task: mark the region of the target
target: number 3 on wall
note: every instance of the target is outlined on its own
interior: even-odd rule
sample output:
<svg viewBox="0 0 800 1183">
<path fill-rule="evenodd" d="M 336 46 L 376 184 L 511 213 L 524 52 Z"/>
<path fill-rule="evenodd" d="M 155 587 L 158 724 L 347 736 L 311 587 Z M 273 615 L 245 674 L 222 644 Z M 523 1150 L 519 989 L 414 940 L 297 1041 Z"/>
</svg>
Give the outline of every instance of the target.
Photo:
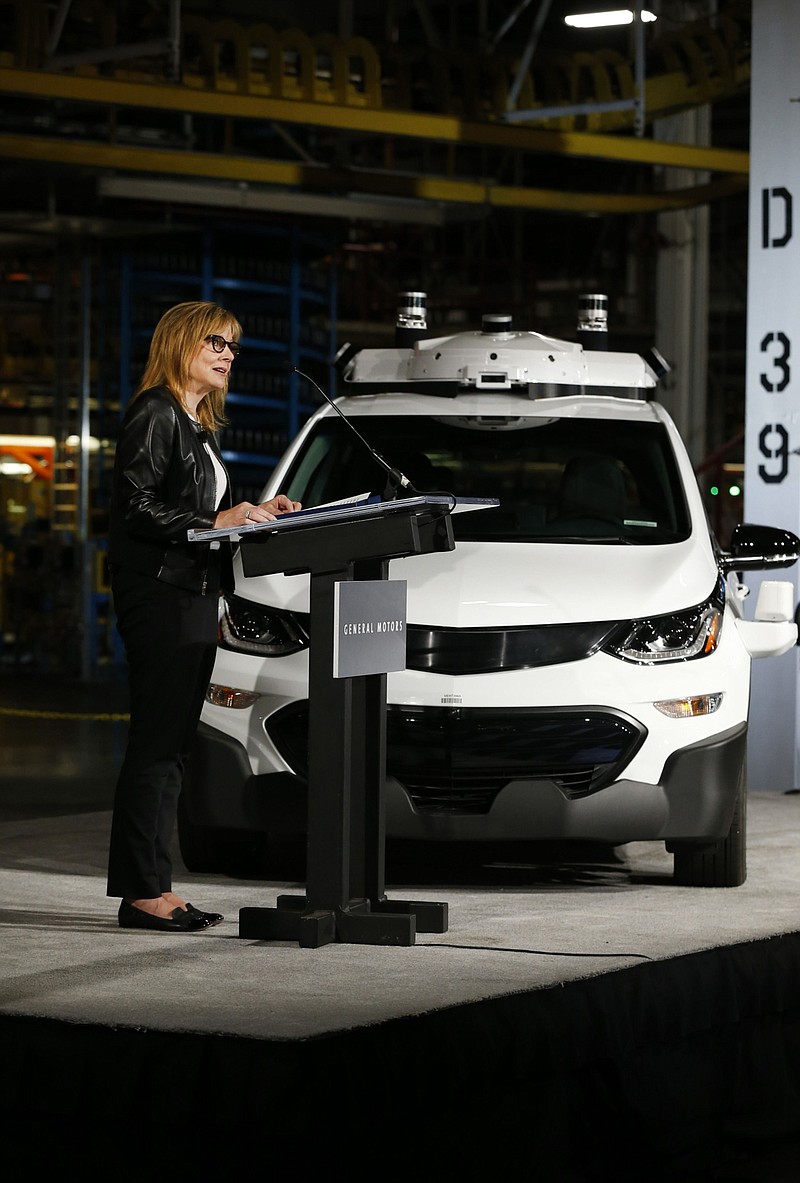
<svg viewBox="0 0 800 1183">
<path fill-rule="evenodd" d="M 761 351 L 765 354 L 774 341 L 781 345 L 781 353 L 777 356 L 772 358 L 772 364 L 782 375 L 780 381 L 776 383 L 769 380 L 765 373 L 760 374 L 760 380 L 763 388 L 769 392 L 784 390 L 790 381 L 790 368 L 789 364 L 790 350 L 790 342 L 787 336 L 782 332 L 774 333 L 770 332 L 762 340 L 760 346 Z"/>
<path fill-rule="evenodd" d="M 758 437 L 759 449 L 762 455 L 773 462 L 777 462 L 777 470 L 770 471 L 766 465 L 759 465 L 758 471 L 760 476 L 765 483 L 779 483 L 784 480 L 788 472 L 789 439 L 787 429 L 780 423 L 764 425 Z M 777 437 L 777 445 L 774 443 Z"/>
</svg>

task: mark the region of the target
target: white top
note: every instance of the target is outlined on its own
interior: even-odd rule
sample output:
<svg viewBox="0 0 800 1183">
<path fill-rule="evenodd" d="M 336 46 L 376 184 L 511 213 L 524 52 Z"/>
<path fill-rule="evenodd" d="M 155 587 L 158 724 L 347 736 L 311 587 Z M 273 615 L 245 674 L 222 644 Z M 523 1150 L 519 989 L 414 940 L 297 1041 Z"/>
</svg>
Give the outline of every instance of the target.
<svg viewBox="0 0 800 1183">
<path fill-rule="evenodd" d="M 215 453 L 211 448 L 207 439 L 203 439 L 203 445 L 212 463 L 215 477 L 215 501 L 214 505 L 215 509 L 219 508 L 227 486 L 227 474 L 223 466 Z M 195 423 L 199 423 L 198 419 L 187 412 L 191 420 Z"/>
<path fill-rule="evenodd" d="M 224 468 L 217 456 L 210 447 L 206 439 L 204 442 L 205 449 L 210 458 L 214 468 L 216 493 L 215 500 L 215 509 L 218 509 L 221 502 L 227 486 L 227 476 Z"/>
</svg>

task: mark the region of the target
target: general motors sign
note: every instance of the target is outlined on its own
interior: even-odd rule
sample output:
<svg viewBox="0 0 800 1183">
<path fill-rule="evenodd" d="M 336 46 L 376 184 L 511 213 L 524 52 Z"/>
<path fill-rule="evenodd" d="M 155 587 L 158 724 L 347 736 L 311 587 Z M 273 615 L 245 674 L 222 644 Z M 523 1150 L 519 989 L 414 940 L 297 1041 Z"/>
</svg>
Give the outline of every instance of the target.
<svg viewBox="0 0 800 1183">
<path fill-rule="evenodd" d="M 407 585 L 403 580 L 340 581 L 334 587 L 334 623 L 333 676 L 339 678 L 404 670 L 406 662 L 406 617 Z"/>
</svg>

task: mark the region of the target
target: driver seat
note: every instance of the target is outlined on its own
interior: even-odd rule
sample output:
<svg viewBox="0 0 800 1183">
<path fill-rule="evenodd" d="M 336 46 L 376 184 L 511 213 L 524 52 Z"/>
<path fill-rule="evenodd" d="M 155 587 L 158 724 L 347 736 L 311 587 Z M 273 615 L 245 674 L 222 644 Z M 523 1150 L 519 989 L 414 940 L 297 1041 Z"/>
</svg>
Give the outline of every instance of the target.
<svg viewBox="0 0 800 1183">
<path fill-rule="evenodd" d="M 575 456 L 567 462 L 562 475 L 558 500 L 558 517 L 563 518 L 597 517 L 621 523 L 625 516 L 626 506 L 625 480 L 617 461 L 610 455 Z"/>
</svg>

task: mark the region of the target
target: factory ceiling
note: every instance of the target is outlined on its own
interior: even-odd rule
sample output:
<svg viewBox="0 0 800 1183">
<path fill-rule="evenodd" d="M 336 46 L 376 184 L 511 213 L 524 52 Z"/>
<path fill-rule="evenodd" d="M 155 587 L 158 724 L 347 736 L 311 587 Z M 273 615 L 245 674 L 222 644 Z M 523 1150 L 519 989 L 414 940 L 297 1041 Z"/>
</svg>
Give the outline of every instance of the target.
<svg viewBox="0 0 800 1183">
<path fill-rule="evenodd" d="M 562 21 L 566 11 L 599 6 L 555 0 L 351 0 L 294 3 L 230 0 L 223 6 L 210 0 L 139 0 L 112 4 L 91 0 L 19 0 L 0 7 L 0 176 L 0 228 L 8 233 L 32 220 L 118 216 L 121 210 L 203 207 L 426 223 L 479 219 L 494 211 L 546 211 L 583 216 L 645 213 L 695 206 L 746 190 L 748 166 L 746 119 L 750 77 L 750 1 L 741 0 L 651 0 L 659 20 L 618 30 L 569 30 Z M 711 143 L 664 134 L 667 118 L 711 108 Z"/>
</svg>

